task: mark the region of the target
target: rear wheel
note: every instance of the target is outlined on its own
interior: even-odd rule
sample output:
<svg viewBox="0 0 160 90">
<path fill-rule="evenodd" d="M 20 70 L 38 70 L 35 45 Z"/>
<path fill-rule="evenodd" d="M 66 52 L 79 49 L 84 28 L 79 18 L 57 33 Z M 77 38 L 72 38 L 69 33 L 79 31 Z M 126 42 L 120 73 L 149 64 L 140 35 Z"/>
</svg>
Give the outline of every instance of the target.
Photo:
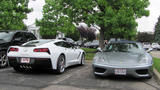
<svg viewBox="0 0 160 90">
<path fill-rule="evenodd" d="M 3 68 L 8 66 L 8 60 L 6 54 L 2 54 L 2 56 L 0 58 L 0 67 Z"/>
<path fill-rule="evenodd" d="M 58 59 L 57 68 L 56 72 L 57 70 L 57 73 L 62 74 L 65 70 L 65 59 L 64 55 L 60 55 Z"/>
</svg>

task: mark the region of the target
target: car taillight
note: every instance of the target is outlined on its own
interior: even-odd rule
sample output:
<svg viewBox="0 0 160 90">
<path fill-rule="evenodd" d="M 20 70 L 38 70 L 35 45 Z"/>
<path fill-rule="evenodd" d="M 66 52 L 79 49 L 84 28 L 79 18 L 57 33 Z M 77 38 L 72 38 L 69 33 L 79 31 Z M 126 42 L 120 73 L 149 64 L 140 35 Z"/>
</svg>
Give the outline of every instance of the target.
<svg viewBox="0 0 160 90">
<path fill-rule="evenodd" d="M 32 51 L 37 52 L 46 52 L 50 54 L 50 52 L 48 48 L 39 48 L 35 49 Z"/>
<path fill-rule="evenodd" d="M 18 52 L 20 50 L 17 48 L 11 48 L 10 47 L 9 52 L 11 51 Z"/>
</svg>

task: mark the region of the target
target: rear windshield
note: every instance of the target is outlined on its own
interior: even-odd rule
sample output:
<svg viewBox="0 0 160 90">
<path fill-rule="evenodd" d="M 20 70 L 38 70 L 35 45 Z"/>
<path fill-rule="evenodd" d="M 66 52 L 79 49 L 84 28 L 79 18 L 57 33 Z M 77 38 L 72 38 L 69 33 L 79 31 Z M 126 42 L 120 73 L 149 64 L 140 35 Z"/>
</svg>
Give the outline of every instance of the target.
<svg viewBox="0 0 160 90">
<path fill-rule="evenodd" d="M 22 45 L 23 46 L 37 46 L 50 42 L 52 40 L 32 40 L 34 41 L 29 41 L 29 42 Z"/>
</svg>

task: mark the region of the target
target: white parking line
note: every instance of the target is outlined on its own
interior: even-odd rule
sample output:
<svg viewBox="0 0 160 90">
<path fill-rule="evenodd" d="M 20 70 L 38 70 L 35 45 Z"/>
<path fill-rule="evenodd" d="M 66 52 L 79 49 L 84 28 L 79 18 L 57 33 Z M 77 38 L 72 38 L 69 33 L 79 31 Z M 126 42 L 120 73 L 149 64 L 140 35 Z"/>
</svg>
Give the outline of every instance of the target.
<svg viewBox="0 0 160 90">
<path fill-rule="evenodd" d="M 1 68 L 0 71 L 1 72 L 12 70 L 11 66 L 10 68 Z"/>
<path fill-rule="evenodd" d="M 57 84 L 69 78 L 73 75 L 80 72 L 84 72 L 84 71 L 88 70 L 89 66 L 86 67 L 79 70 L 76 70 L 75 72 L 65 75 L 61 77 L 59 77 L 61 78 L 53 82 L 50 83 L 53 84 Z"/>
</svg>

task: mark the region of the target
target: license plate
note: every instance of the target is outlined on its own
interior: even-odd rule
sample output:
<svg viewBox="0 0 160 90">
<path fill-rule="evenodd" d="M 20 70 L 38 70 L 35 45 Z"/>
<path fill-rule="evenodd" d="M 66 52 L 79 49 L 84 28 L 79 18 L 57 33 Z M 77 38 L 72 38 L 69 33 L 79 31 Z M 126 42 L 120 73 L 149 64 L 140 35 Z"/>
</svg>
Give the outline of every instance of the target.
<svg viewBox="0 0 160 90">
<path fill-rule="evenodd" d="M 126 75 L 126 69 L 115 69 L 115 75 Z"/>
<path fill-rule="evenodd" d="M 30 58 L 21 58 L 21 63 L 30 63 Z"/>
</svg>

